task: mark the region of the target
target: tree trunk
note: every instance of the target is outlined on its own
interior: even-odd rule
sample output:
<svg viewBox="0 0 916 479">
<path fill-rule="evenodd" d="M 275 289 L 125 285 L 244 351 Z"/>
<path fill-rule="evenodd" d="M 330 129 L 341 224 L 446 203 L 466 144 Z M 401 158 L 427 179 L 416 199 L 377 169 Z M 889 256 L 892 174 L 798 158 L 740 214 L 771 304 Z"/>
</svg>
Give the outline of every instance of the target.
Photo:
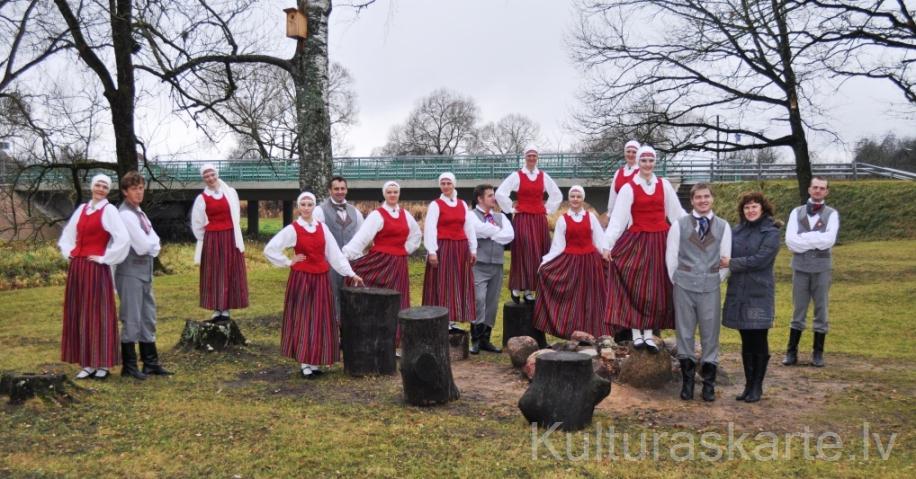
<svg viewBox="0 0 916 479">
<path fill-rule="evenodd" d="M 300 189 L 315 193 L 319 198 L 325 195 L 327 183 L 331 176 L 332 168 L 332 149 L 328 91 L 329 83 L 328 39 L 328 21 L 332 8 L 332 0 L 299 0 L 298 5 L 299 10 L 307 15 L 308 35 L 307 39 L 298 41 L 297 48 L 291 62 L 292 66 L 291 73 L 295 87 L 298 136 L 298 147 L 300 166 L 299 177 Z"/>
<path fill-rule="evenodd" d="M 450 363 L 448 336 L 448 310 L 442 307 L 432 306 L 420 306 L 401 311 L 399 317 L 402 335 L 401 344 L 402 349 L 401 372 L 405 402 L 412 405 L 423 406 L 442 404 L 458 399 L 460 395 L 459 391 L 453 380 Z"/>
<path fill-rule="evenodd" d="M 67 404 L 78 401 L 73 393 L 81 389 L 63 374 L 5 373 L 0 378 L 0 394 L 9 395 L 9 403 L 15 405 L 22 404 L 27 400 L 35 397 L 59 405 Z"/>
<path fill-rule="evenodd" d="M 502 344 L 505 348 L 509 339 L 513 337 L 522 336 L 528 336 L 534 338 L 537 342 L 540 348 L 547 348 L 546 335 L 542 332 L 533 327 L 533 313 L 534 309 L 533 304 L 524 303 L 518 304 L 511 302 L 505 302 L 503 310 L 503 333 Z"/>
<path fill-rule="evenodd" d="M 398 313 L 400 309 L 400 293 L 394 290 L 378 288 L 353 288 L 347 287 L 340 290 L 341 346 L 343 356 L 344 370 L 352 376 L 359 377 L 367 375 L 392 375 L 396 373 L 395 338 L 398 321 Z"/>
<path fill-rule="evenodd" d="M 571 352 L 553 352 L 540 355 L 536 360 L 536 371 L 533 381 L 518 403 L 519 408 L 528 421 L 549 428 L 559 423 L 558 428 L 564 431 L 573 431 L 582 429 L 590 424 L 595 406 L 611 393 L 611 382 L 594 375 L 592 358 L 584 354 Z"/>
<path fill-rule="evenodd" d="M 230 319 L 217 321 L 199 321 L 187 320 L 179 341 L 178 346 L 186 350 L 194 349 L 206 351 L 222 351 L 230 346 L 247 344 L 247 341 L 234 321 Z"/>
</svg>

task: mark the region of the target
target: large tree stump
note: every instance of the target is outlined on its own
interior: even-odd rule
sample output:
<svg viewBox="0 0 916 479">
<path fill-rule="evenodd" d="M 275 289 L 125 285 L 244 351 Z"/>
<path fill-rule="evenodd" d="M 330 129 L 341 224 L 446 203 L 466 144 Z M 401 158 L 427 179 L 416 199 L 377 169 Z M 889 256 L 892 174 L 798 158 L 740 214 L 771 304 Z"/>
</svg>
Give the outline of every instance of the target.
<svg viewBox="0 0 916 479">
<path fill-rule="evenodd" d="M 400 292 L 391 289 L 375 288 L 356 288 L 346 287 L 341 289 L 341 328 L 341 347 L 343 355 L 344 370 L 351 376 L 360 377 L 368 375 L 393 375 L 396 371 L 395 339 L 397 328 L 397 316 L 400 309 Z"/>
<path fill-rule="evenodd" d="M 418 406 L 427 406 L 446 403 L 458 399 L 460 394 L 452 375 L 450 363 L 448 336 L 448 309 L 436 306 L 422 306 L 404 310 L 399 313 L 399 318 L 402 334 L 401 346 L 402 350 L 401 372 L 405 403 Z"/>
<path fill-rule="evenodd" d="M 248 344 L 236 323 L 230 319 L 215 321 L 199 321 L 187 320 L 177 346 L 187 350 L 194 349 L 206 351 L 221 351 L 231 346 Z"/>
<path fill-rule="evenodd" d="M 19 405 L 32 398 L 37 397 L 44 401 L 60 405 L 68 404 L 77 401 L 74 392 L 81 389 L 63 374 L 49 373 L 45 374 L 27 373 L 4 373 L 0 378 L 0 394 L 8 395 L 10 404 Z"/>
<path fill-rule="evenodd" d="M 503 310 L 503 328 L 502 347 L 506 347 L 510 338 L 521 336 L 528 336 L 533 338 L 537 341 L 539 348 L 546 348 L 547 344 L 544 332 L 533 327 L 533 316 L 534 308 L 533 304 L 527 303 L 518 304 L 511 302 L 505 302 Z"/>
<path fill-rule="evenodd" d="M 552 352 L 539 355 L 536 360 L 536 369 L 534 380 L 519 401 L 518 406 L 527 420 L 542 427 L 550 427 L 561 422 L 558 428 L 565 431 L 581 430 L 591 422 L 595 406 L 610 394 L 611 386 L 610 382 L 594 374 L 591 356 L 572 352 Z"/>
</svg>

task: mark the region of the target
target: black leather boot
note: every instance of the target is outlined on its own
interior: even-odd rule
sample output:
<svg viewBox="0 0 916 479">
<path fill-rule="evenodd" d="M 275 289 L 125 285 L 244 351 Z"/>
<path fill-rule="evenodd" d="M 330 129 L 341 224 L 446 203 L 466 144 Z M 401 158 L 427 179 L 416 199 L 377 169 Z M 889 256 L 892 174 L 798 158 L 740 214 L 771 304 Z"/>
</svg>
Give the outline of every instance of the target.
<svg viewBox="0 0 916 479">
<path fill-rule="evenodd" d="M 790 333 L 789 340 L 785 357 L 781 364 L 788 366 L 797 364 L 797 358 L 798 346 L 802 333 L 802 331 L 794 329 L 790 329 Z"/>
<path fill-rule="evenodd" d="M 754 377 L 752 387 L 745 399 L 746 402 L 751 403 L 759 401 L 762 396 L 762 386 L 766 371 L 770 355 L 754 354 Z"/>
<path fill-rule="evenodd" d="M 709 402 L 715 400 L 715 385 L 717 369 L 717 365 L 712 363 L 703 363 L 701 367 L 701 376 L 703 384 L 702 395 L 703 400 Z"/>
<path fill-rule="evenodd" d="M 121 342 L 122 364 L 121 375 L 127 377 L 127 376 L 132 377 L 138 380 L 145 380 L 148 376 L 140 371 L 137 364 L 137 354 L 134 342 Z"/>
<path fill-rule="evenodd" d="M 683 400 L 692 400 L 694 393 L 695 376 L 696 368 L 696 362 L 690 358 L 679 359 L 681 369 L 683 382 L 680 397 Z"/>
<path fill-rule="evenodd" d="M 825 337 L 826 337 L 826 333 L 822 333 L 814 332 L 814 340 L 811 364 L 816 367 L 824 367 L 825 363 L 823 357 Z"/>
<path fill-rule="evenodd" d="M 471 327 L 471 342 L 469 350 L 470 354 L 479 354 L 480 350 L 480 344 L 482 332 L 480 328 L 484 325 L 473 324 L 472 322 Z"/>
<path fill-rule="evenodd" d="M 158 354 L 155 342 L 150 343 L 140 342 L 140 353 L 143 364 L 143 372 L 149 375 L 173 375 L 174 373 L 167 370 L 159 364 Z"/>
<path fill-rule="evenodd" d="M 750 392 L 753 386 L 755 366 L 755 355 L 750 353 L 742 353 L 742 361 L 745 378 L 745 386 L 743 392 L 734 398 L 739 401 L 744 401 Z"/>
<path fill-rule="evenodd" d="M 490 337 L 492 332 L 492 328 L 484 324 L 481 324 L 482 332 L 480 343 L 480 350 L 495 353 L 501 353 L 501 348 L 497 347 L 490 341 Z"/>
</svg>

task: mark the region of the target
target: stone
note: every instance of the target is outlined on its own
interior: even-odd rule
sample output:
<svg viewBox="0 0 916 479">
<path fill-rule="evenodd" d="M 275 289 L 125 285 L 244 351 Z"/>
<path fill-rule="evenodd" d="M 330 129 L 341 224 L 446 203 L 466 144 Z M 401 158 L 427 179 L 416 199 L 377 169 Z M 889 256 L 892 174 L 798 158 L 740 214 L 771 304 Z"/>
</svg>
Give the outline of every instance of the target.
<svg viewBox="0 0 916 479">
<path fill-rule="evenodd" d="M 529 381 L 533 379 L 535 374 L 536 368 L 536 361 L 538 356 L 551 352 L 555 351 L 551 349 L 542 349 L 534 352 L 528 357 L 525 364 L 523 368 L 523 372 L 525 376 L 529 379 Z"/>
<path fill-rule="evenodd" d="M 588 356 L 593 358 L 598 356 L 598 351 L 595 349 L 591 347 L 585 347 L 577 351 L 577 352 L 588 355 Z"/>
<path fill-rule="evenodd" d="M 584 343 L 588 345 L 592 345 L 596 343 L 596 340 L 594 336 L 586 332 L 580 331 L 574 331 L 570 337 L 570 340 L 575 342 Z"/>
<path fill-rule="evenodd" d="M 609 336 L 602 336 L 597 339 L 596 346 L 600 349 L 605 350 L 603 349 L 608 349 L 612 348 L 616 346 L 616 342 L 615 342 L 613 337 Z"/>
<path fill-rule="evenodd" d="M 531 354 L 539 349 L 538 343 L 535 338 L 528 336 L 517 336 L 509 339 L 506 345 L 506 351 L 509 356 L 514 368 L 519 368 L 525 365 L 528 358 Z"/>
<path fill-rule="evenodd" d="M 618 374 L 619 370 L 616 360 L 612 358 L 608 359 L 602 356 L 598 356 L 593 359 L 593 370 L 596 375 L 610 381 Z"/>
<path fill-rule="evenodd" d="M 672 369 L 672 360 L 670 354 L 656 353 L 651 353 L 644 349 L 642 350 L 631 350 L 628 357 L 621 360 L 619 373 L 616 378 L 619 382 L 642 389 L 659 389 L 675 379 Z"/>
<path fill-rule="evenodd" d="M 550 346 L 550 350 L 551 349 L 555 351 L 560 351 L 577 352 L 579 348 L 578 342 L 574 341 L 558 341 Z"/>
</svg>

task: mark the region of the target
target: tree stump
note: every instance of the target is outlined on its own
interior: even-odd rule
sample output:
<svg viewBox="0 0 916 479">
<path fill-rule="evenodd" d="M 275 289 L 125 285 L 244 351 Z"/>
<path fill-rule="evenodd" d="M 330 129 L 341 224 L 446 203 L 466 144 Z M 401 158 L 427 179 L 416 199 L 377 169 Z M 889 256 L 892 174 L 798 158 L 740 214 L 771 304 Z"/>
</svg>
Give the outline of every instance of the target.
<svg viewBox="0 0 916 479">
<path fill-rule="evenodd" d="M 553 352 L 539 355 L 536 360 L 536 369 L 534 380 L 519 401 L 518 406 L 527 420 L 542 427 L 550 427 L 559 423 L 558 428 L 564 431 L 573 431 L 583 429 L 591 422 L 595 406 L 610 394 L 611 386 L 610 382 L 595 375 L 593 371 L 592 358 L 584 354 L 569 352 Z"/>
<path fill-rule="evenodd" d="M 236 323 L 229 318 L 217 321 L 199 321 L 187 320 L 179 341 L 178 346 L 186 350 L 194 349 L 206 351 L 221 351 L 230 346 L 248 344 Z"/>
<path fill-rule="evenodd" d="M 544 332 L 533 327 L 533 318 L 534 308 L 533 304 L 527 303 L 517 304 L 513 302 L 505 302 L 503 310 L 503 332 L 502 345 L 505 349 L 510 338 L 520 336 L 528 336 L 533 338 L 537 341 L 539 348 L 546 348 L 547 344 Z"/>
<path fill-rule="evenodd" d="M 463 330 L 450 330 L 448 334 L 449 352 L 451 360 L 457 361 L 469 359 L 469 333 Z"/>
<path fill-rule="evenodd" d="M 37 397 L 44 401 L 60 405 L 67 404 L 78 401 L 73 393 L 81 389 L 63 374 L 50 373 L 46 374 L 28 373 L 4 373 L 0 378 L 0 394 L 9 395 L 9 404 L 18 405 L 32 398 Z"/>
<path fill-rule="evenodd" d="M 379 288 L 358 288 L 346 287 L 341 289 L 340 295 L 341 313 L 341 345 L 345 373 L 355 377 L 360 377 L 368 375 L 393 375 L 396 371 L 395 339 L 397 328 L 397 316 L 400 309 L 400 293 L 394 290 Z"/>
<path fill-rule="evenodd" d="M 403 310 L 398 314 L 402 333 L 401 345 L 402 355 L 400 367 L 405 403 L 418 406 L 427 406 L 446 403 L 458 399 L 460 395 L 451 373 L 448 339 L 448 309 L 436 306 L 422 306 Z"/>
</svg>

